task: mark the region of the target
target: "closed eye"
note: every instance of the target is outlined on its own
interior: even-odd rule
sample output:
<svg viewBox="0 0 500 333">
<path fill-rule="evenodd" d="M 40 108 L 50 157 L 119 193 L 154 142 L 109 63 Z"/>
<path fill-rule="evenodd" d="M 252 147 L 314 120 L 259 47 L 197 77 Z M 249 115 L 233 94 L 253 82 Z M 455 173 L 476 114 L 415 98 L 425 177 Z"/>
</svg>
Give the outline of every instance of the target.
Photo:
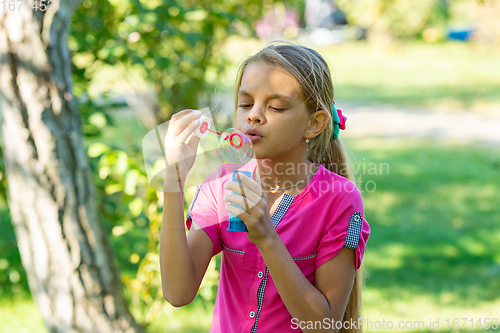
<svg viewBox="0 0 500 333">
<path fill-rule="evenodd" d="M 245 109 L 248 108 L 252 107 L 252 104 L 239 104 L 238 107 L 241 108 Z M 279 112 L 284 111 L 287 109 L 285 108 L 277 108 L 269 106 L 269 107 L 275 111 Z"/>
</svg>

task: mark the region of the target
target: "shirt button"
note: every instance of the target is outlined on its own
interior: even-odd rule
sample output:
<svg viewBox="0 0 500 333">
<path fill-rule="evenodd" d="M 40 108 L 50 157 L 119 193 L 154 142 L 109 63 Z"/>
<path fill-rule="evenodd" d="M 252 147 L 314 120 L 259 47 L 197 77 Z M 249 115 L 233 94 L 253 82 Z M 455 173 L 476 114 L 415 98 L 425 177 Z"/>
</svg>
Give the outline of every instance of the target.
<svg viewBox="0 0 500 333">
<path fill-rule="evenodd" d="M 252 310 L 249 314 L 250 318 L 254 318 L 255 316 L 255 312 L 253 311 Z"/>
<path fill-rule="evenodd" d="M 262 278 L 264 274 L 262 271 L 259 271 L 258 274 L 258 278 Z"/>
</svg>

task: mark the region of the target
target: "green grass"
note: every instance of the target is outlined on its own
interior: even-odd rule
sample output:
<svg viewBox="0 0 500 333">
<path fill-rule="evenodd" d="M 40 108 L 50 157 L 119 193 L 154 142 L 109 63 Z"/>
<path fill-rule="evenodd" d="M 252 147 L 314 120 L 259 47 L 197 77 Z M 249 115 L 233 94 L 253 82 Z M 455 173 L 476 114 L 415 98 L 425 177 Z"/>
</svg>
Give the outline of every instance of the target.
<svg viewBox="0 0 500 333">
<path fill-rule="evenodd" d="M 430 318 L 441 318 L 441 324 L 447 318 L 499 318 L 500 304 L 500 208 L 497 204 L 500 200 L 500 152 L 474 147 L 448 147 L 429 142 L 402 140 L 395 141 L 371 139 L 348 141 L 354 151 L 361 170 L 366 169 L 359 184 L 363 191 L 366 219 L 370 223 L 371 233 L 364 258 L 367 276 L 364 297 L 365 317 L 375 320 L 424 320 L 427 324 Z M 370 162 L 376 165 L 387 164 L 375 174 L 373 166 Z"/>
<path fill-rule="evenodd" d="M 0 333 L 30 333 L 34 332 L 39 333 L 43 333 L 48 332 L 44 325 L 43 321 L 38 309 L 30 298 L 18 299 L 14 301 L 13 300 L 3 299 L 0 300 Z"/>
<path fill-rule="evenodd" d="M 158 320 L 151 324 L 147 329 L 148 333 L 162 333 L 166 332 L 181 333 L 205 333 L 209 331 L 212 319 L 213 306 L 207 309 L 199 304 L 201 303 L 195 303 L 183 308 L 174 308 L 166 314 L 158 318 Z"/>
<path fill-rule="evenodd" d="M 497 54 L 479 52 L 473 45 L 461 43 L 431 44 L 419 43 L 403 44 L 387 48 L 375 47 L 365 43 L 349 43 L 317 50 L 328 59 L 334 74 L 336 95 L 339 99 L 363 102 L 378 102 L 429 107 L 441 106 L 455 108 L 486 108 L 500 105 L 500 63 Z"/>
<path fill-rule="evenodd" d="M 337 101 L 346 101 L 364 103 L 381 103 L 432 108 L 470 109 L 491 112 L 500 107 L 500 54 L 481 51 L 470 43 L 451 42 L 439 44 L 429 44 L 422 42 L 416 42 L 379 46 L 364 42 L 349 42 L 325 47 L 312 47 L 325 57 L 331 69 Z M 235 63 L 239 63 L 243 58 L 259 50 L 263 43 L 234 39 L 225 47 L 225 53 L 231 54 Z M 225 78 L 230 86 L 234 81 L 235 69 L 233 67 Z"/>
</svg>

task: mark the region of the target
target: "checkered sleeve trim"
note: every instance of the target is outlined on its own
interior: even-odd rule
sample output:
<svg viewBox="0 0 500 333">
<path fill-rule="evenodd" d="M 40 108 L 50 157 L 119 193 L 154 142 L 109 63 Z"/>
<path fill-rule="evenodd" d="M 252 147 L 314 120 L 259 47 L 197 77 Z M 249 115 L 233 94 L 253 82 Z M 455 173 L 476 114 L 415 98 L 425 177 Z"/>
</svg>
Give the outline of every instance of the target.
<svg viewBox="0 0 500 333">
<path fill-rule="evenodd" d="M 314 253 L 313 255 L 298 257 L 291 257 L 295 260 L 297 260 L 308 259 L 313 258 L 317 256 L 317 253 Z"/>
<path fill-rule="evenodd" d="M 190 215 L 191 211 L 200 189 L 200 188 L 199 184 L 196 189 L 195 194 L 188 209 L 186 216 L 186 220 L 191 220 L 191 216 Z"/>
<path fill-rule="evenodd" d="M 362 220 L 363 220 L 362 216 L 360 212 L 356 212 L 351 215 L 351 216 L 347 233 L 344 247 L 349 247 L 347 248 L 355 249 L 358 247 L 359 241 L 362 225 Z"/>
<path fill-rule="evenodd" d="M 272 221 L 275 229 L 287 211 L 293 201 L 295 197 L 291 195 L 285 193 L 283 197 L 275 211 L 272 216 Z"/>
<path fill-rule="evenodd" d="M 232 249 L 227 247 L 224 242 L 222 242 L 225 249 L 231 252 L 237 253 L 240 254 L 245 254 L 245 252 L 244 251 Z"/>
</svg>

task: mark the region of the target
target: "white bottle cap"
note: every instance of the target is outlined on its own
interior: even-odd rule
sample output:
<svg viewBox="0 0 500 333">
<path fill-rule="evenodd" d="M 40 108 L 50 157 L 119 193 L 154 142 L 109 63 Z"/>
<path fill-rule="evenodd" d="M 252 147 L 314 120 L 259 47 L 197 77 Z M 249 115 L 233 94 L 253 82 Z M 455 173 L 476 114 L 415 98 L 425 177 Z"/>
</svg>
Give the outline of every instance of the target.
<svg viewBox="0 0 500 333">
<path fill-rule="evenodd" d="M 204 115 L 203 114 L 200 118 L 200 125 L 192 134 L 200 138 L 204 138 L 209 132 L 208 129 L 210 129 L 212 124 L 210 118 Z"/>
</svg>

